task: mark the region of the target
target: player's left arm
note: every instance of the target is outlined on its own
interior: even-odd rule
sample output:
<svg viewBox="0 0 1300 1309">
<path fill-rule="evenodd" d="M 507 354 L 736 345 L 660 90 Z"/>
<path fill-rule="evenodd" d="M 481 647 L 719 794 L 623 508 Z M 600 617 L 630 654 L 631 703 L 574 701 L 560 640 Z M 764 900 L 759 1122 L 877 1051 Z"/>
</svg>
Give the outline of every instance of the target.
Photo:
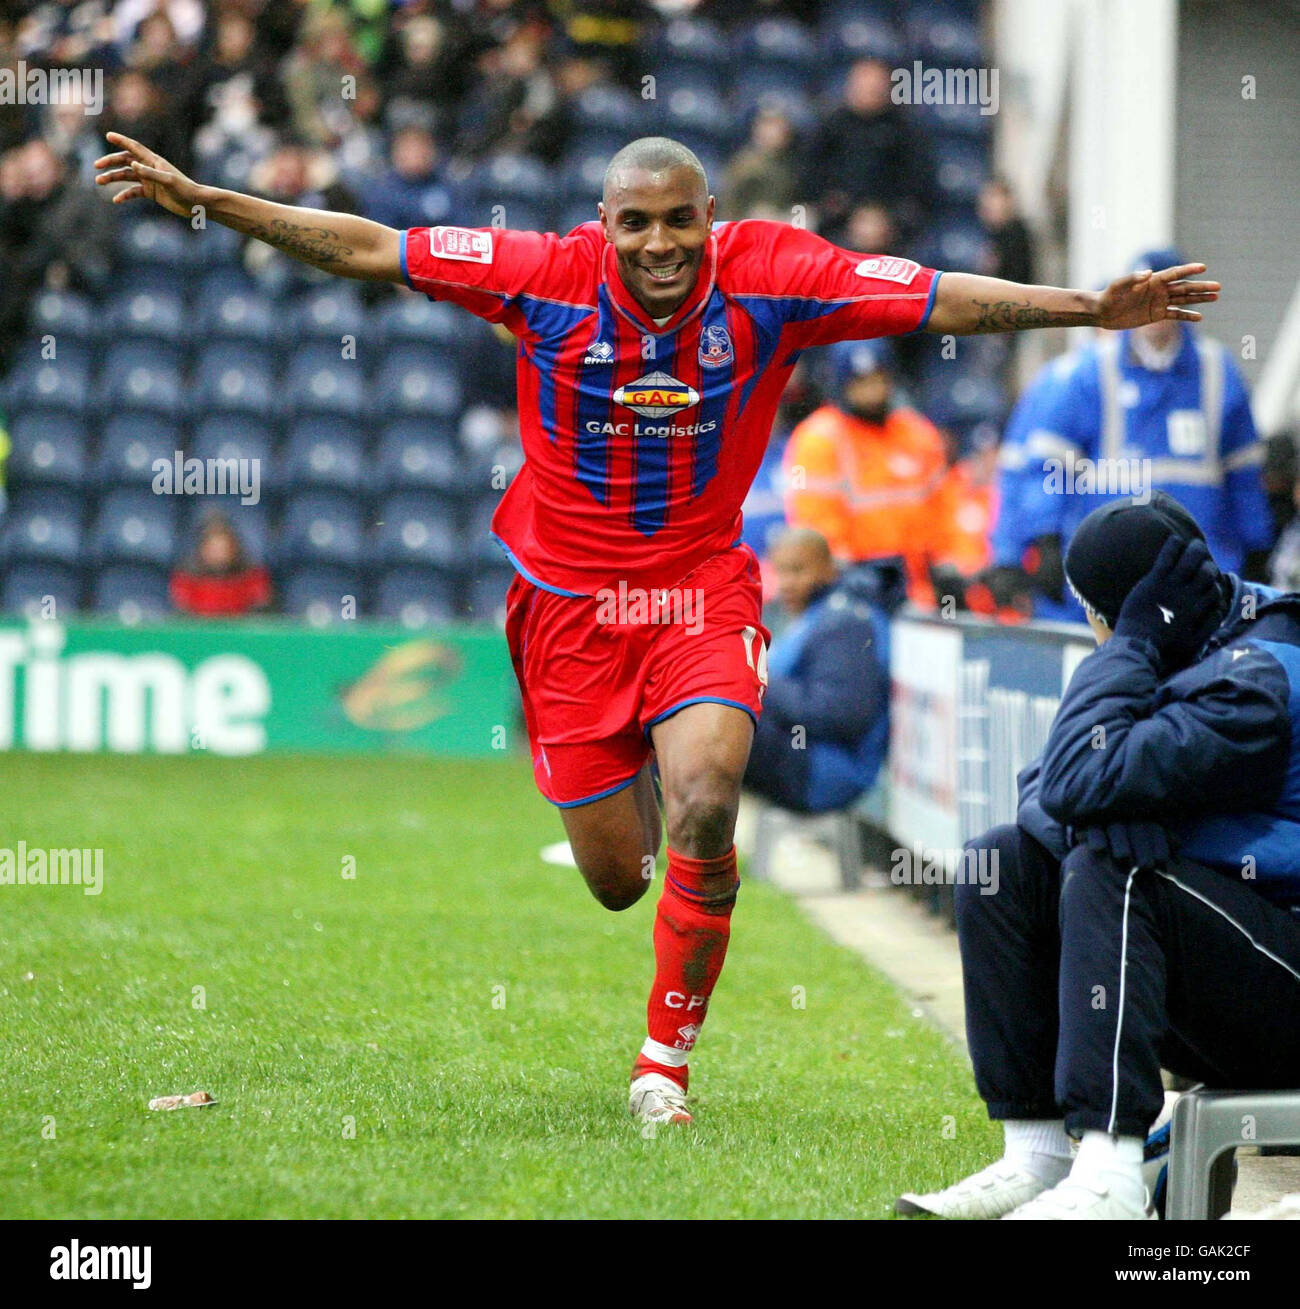
<svg viewBox="0 0 1300 1309">
<path fill-rule="evenodd" d="M 1117 279 L 1101 292 L 1022 284 L 968 273 L 946 272 L 941 275 L 925 330 L 935 333 L 960 335 L 1007 332 L 1047 327 L 1089 327 L 1122 330 L 1169 318 L 1200 322 L 1202 315 L 1188 306 L 1216 301 L 1221 288 L 1218 282 L 1188 280 L 1207 269 L 1203 263 L 1191 263 L 1155 271 L 1145 270 Z"/>
</svg>

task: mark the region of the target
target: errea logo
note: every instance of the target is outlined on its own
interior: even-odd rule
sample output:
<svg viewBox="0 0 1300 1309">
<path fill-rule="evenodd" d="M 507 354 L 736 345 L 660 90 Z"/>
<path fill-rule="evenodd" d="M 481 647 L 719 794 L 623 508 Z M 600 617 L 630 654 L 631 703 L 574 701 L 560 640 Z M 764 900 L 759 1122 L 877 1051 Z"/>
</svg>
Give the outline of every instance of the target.
<svg viewBox="0 0 1300 1309">
<path fill-rule="evenodd" d="M 854 269 L 855 273 L 861 277 L 895 282 L 906 285 L 910 283 L 922 267 L 917 262 L 896 256 L 874 256 L 861 260 Z"/>
<path fill-rule="evenodd" d="M 614 347 L 609 341 L 598 340 L 589 347 L 583 361 L 584 365 L 596 365 L 609 364 L 614 361 Z"/>
</svg>

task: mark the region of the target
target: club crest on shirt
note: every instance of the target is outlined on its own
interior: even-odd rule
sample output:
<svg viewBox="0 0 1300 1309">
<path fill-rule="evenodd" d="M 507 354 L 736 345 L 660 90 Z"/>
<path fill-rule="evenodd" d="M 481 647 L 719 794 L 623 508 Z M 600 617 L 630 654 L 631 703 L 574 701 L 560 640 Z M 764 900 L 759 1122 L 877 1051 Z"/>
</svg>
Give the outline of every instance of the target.
<svg viewBox="0 0 1300 1309">
<path fill-rule="evenodd" d="M 658 371 L 639 377 L 633 382 L 617 388 L 613 395 L 613 401 L 645 417 L 658 418 L 667 416 L 698 404 L 700 400 L 699 392 L 665 373 Z"/>
<path fill-rule="evenodd" d="M 702 365 L 708 367 L 719 367 L 730 362 L 733 356 L 731 339 L 725 327 L 711 325 L 703 328 L 701 335 L 699 349 L 699 360 Z"/>
</svg>

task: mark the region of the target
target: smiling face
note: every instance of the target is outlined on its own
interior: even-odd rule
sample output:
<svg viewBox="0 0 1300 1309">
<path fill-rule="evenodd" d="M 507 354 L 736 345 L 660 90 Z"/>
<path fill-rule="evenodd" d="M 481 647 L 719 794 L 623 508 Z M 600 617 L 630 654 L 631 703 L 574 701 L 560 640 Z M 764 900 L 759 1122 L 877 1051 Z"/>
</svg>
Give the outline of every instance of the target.
<svg viewBox="0 0 1300 1309">
<path fill-rule="evenodd" d="M 656 170 L 633 166 L 620 171 L 611 181 L 599 210 L 606 238 L 615 246 L 620 277 L 636 301 L 655 319 L 670 316 L 685 302 L 696 282 L 713 221 L 714 203 L 702 178 L 691 169 L 680 167 Z"/>
</svg>

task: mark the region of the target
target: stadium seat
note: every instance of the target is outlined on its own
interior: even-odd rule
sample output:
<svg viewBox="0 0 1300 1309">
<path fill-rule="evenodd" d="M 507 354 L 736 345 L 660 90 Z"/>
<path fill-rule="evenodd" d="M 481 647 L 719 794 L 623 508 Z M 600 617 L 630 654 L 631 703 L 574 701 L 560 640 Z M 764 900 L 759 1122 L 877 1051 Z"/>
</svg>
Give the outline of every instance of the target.
<svg viewBox="0 0 1300 1309">
<path fill-rule="evenodd" d="M 982 64 L 984 54 L 977 22 L 954 13 L 947 5 L 928 6 L 923 3 L 915 8 L 909 16 L 907 27 L 909 45 L 923 62 L 933 66 L 965 68 L 975 68 Z"/>
<path fill-rule="evenodd" d="M 358 293 L 346 283 L 311 292 L 299 298 L 291 307 L 289 317 L 295 339 L 299 341 L 318 341 L 334 343 L 336 358 L 342 349 L 341 337 L 351 336 L 356 344 L 364 339 L 366 324 L 366 314 Z"/>
<path fill-rule="evenodd" d="M 459 556 L 460 532 L 454 503 L 429 494 L 401 492 L 385 498 L 376 509 L 376 524 L 371 546 L 371 561 L 378 566 L 420 565 L 447 568 L 455 564 Z"/>
<path fill-rule="evenodd" d="M 458 611 L 456 579 L 454 575 L 433 567 L 405 566 L 390 570 L 381 577 L 377 587 L 374 613 L 376 617 L 399 623 L 406 628 L 420 628 L 454 621 Z"/>
<path fill-rule="evenodd" d="M 354 423 L 332 418 L 315 416 L 298 420 L 290 428 L 282 459 L 284 483 L 295 488 L 316 488 L 358 492 L 362 489 L 364 433 Z"/>
<path fill-rule="evenodd" d="M 463 555 L 477 565 L 498 566 L 506 557 L 500 545 L 491 533 L 491 521 L 497 506 L 500 502 L 501 493 L 495 491 L 482 497 L 471 506 L 462 538 Z"/>
<path fill-rule="evenodd" d="M 741 26 L 734 48 L 735 65 L 739 67 L 767 66 L 780 71 L 788 79 L 785 85 L 797 85 L 802 89 L 818 62 L 820 54 L 817 41 L 807 27 L 795 20 L 777 17 L 767 17 Z"/>
<path fill-rule="evenodd" d="M 101 570 L 93 579 L 90 608 L 96 613 L 115 616 L 123 624 L 129 625 L 166 616 L 172 609 L 168 586 L 168 574 L 166 569 L 144 565 L 118 565 Z"/>
<path fill-rule="evenodd" d="M 278 555 L 280 563 L 328 564 L 355 567 L 361 562 L 364 541 L 361 506 L 355 498 L 332 492 L 310 491 L 297 493 L 289 500 L 282 519 Z"/>
<path fill-rule="evenodd" d="M 116 369 L 108 361 L 100 370 L 96 398 L 104 413 L 127 409 L 175 415 L 183 411 L 184 388 L 179 367 L 163 358 L 155 363 L 136 354 L 126 369 Z"/>
<path fill-rule="evenodd" d="M 908 53 L 906 39 L 894 24 L 891 12 L 882 3 L 858 8 L 838 7 L 823 20 L 821 28 L 823 49 L 828 64 L 842 72 L 847 65 L 859 59 L 873 57 L 883 59 L 892 66 L 902 63 Z"/>
<path fill-rule="evenodd" d="M 188 226 L 176 219 L 157 217 L 135 221 L 124 228 L 117 248 L 120 259 L 129 267 L 143 265 L 161 267 L 179 273 L 191 264 L 200 253 L 196 246 L 192 251 Z M 128 270 L 128 280 L 134 274 Z"/>
<path fill-rule="evenodd" d="M 353 596 L 357 613 L 361 611 L 363 596 L 359 578 L 353 570 L 344 567 L 298 567 L 283 575 L 280 586 L 280 606 L 286 614 L 304 620 L 313 626 L 322 627 L 342 621 L 345 597 Z"/>
<path fill-rule="evenodd" d="M 205 414 L 244 414 L 264 418 L 279 411 L 279 394 L 265 350 L 254 345 L 225 341 L 215 341 L 205 347 L 196 362 L 191 392 L 193 413 L 197 416 Z"/>
<path fill-rule="evenodd" d="M 498 549 L 501 564 L 480 567 L 470 581 L 467 589 L 466 606 L 468 618 L 472 621 L 504 625 L 506 594 L 517 574 Z"/>
<path fill-rule="evenodd" d="M 76 416 L 54 412 L 35 411 L 19 414 L 14 420 L 10 435 L 12 448 L 7 467 L 8 474 L 14 483 L 39 484 L 77 488 L 85 482 L 88 466 L 88 438 L 86 425 Z"/>
<path fill-rule="evenodd" d="M 290 330 L 276 312 L 273 301 L 256 291 L 246 287 L 227 287 L 213 296 L 201 295 L 196 319 L 196 338 L 204 342 L 233 341 L 249 345 L 265 346 L 283 339 L 292 339 Z"/>
<path fill-rule="evenodd" d="M 165 292 L 132 289 L 106 302 L 100 308 L 106 343 L 118 342 L 128 338 L 143 339 L 168 345 L 174 350 L 187 339 L 189 318 L 179 291 Z"/>
<path fill-rule="evenodd" d="M 731 101 L 732 111 L 736 118 L 744 123 L 746 133 L 759 110 L 774 110 L 783 114 L 798 133 L 806 133 L 815 129 L 819 117 L 816 105 L 810 97 L 796 88 L 771 86 L 764 77 L 751 81 L 747 70 L 739 75 Z"/>
<path fill-rule="evenodd" d="M 287 409 L 292 415 L 323 414 L 358 420 L 367 407 L 367 389 L 361 360 L 344 360 L 336 347 L 321 342 L 298 347 L 291 359 L 284 379 L 283 398 Z"/>
<path fill-rule="evenodd" d="M 604 173 L 609 161 L 609 155 L 592 151 L 584 143 L 570 151 L 559 164 L 560 189 L 570 203 L 584 202 L 591 217 L 596 217 L 596 202 L 601 198 Z"/>
<path fill-rule="evenodd" d="M 22 563 L 9 568 L 4 577 L 3 589 L 0 593 L 0 610 L 6 613 L 23 614 L 30 618 L 62 618 L 79 610 L 82 587 L 78 572 L 72 567 L 49 563 Z M 49 599 L 53 599 L 53 612 L 48 607 Z"/>
<path fill-rule="evenodd" d="M 215 414 L 198 422 L 186 453 L 201 460 L 241 460 L 250 463 L 250 476 L 255 477 L 259 498 L 278 493 L 284 484 L 280 460 L 275 457 L 272 426 L 256 416 Z M 239 496 L 227 496 L 221 498 L 238 502 Z"/>
<path fill-rule="evenodd" d="M 668 134 L 674 136 L 692 133 L 705 133 L 712 141 L 725 142 L 735 136 L 735 123 L 726 103 L 720 94 L 706 88 L 686 87 L 679 89 L 669 89 L 659 100 L 660 127 Z"/>
<path fill-rule="evenodd" d="M 2 528 L 3 556 L 7 562 L 34 561 L 76 567 L 82 563 L 82 504 L 75 495 L 62 491 L 33 491 L 12 497 Z"/>
<path fill-rule="evenodd" d="M 715 85 L 725 78 L 731 66 L 732 51 L 731 44 L 722 30 L 711 21 L 690 17 L 677 17 L 663 26 L 654 45 L 654 54 L 647 62 L 649 67 L 662 66 L 666 68 L 692 66 L 705 76 L 716 76 Z"/>
<path fill-rule="evenodd" d="M 161 567 L 170 567 L 177 552 L 178 538 L 176 527 L 177 512 L 174 497 L 155 495 L 149 491 L 119 489 L 110 492 L 103 497 L 88 536 L 87 551 L 90 559 L 101 565 L 115 562 L 151 564 Z"/>
<path fill-rule="evenodd" d="M 470 176 L 468 187 L 481 204 L 509 203 L 512 199 L 544 207 L 553 194 L 554 180 L 549 170 L 539 161 L 528 156 L 502 153 L 492 156 Z"/>
<path fill-rule="evenodd" d="M 103 487 L 122 486 L 151 487 L 155 477 L 154 465 L 157 460 L 173 462 L 176 450 L 181 449 L 181 431 L 176 425 L 161 417 L 145 413 L 115 414 L 109 417 L 102 431 L 94 464 L 95 481 Z"/>
<path fill-rule="evenodd" d="M 982 229 L 977 226 L 962 225 L 944 226 L 925 241 L 927 260 L 934 268 L 954 270 L 976 270 L 986 251 L 987 239 Z"/>
<path fill-rule="evenodd" d="M 47 289 L 40 292 L 32 302 L 29 313 L 29 335 L 41 337 L 51 333 L 60 343 L 73 342 L 89 342 L 95 335 L 95 311 L 91 300 L 86 296 L 73 292 Z"/>
<path fill-rule="evenodd" d="M 160 370 L 179 375 L 182 368 L 183 353 L 179 345 L 165 341 L 136 336 L 126 331 L 113 333 L 106 345 L 101 365 L 101 378 L 107 374 L 122 376 L 137 368 Z"/>
<path fill-rule="evenodd" d="M 211 267 L 199 283 L 197 296 L 199 305 L 211 303 L 231 294 L 262 295 L 261 289 L 248 272 L 239 264 Z"/>
<path fill-rule="evenodd" d="M 959 375 L 947 378 L 936 378 L 923 386 L 923 412 L 939 425 L 963 426 L 1000 418 L 1006 410 L 1005 394 L 997 380 L 976 375 Z"/>
<path fill-rule="evenodd" d="M 446 303 L 431 300 L 422 294 L 405 294 L 380 309 L 371 326 L 371 331 L 377 332 L 377 347 L 381 352 L 396 345 L 439 346 L 458 347 L 464 340 L 466 333 L 465 311 Z"/>
<path fill-rule="evenodd" d="M 590 128 L 600 131 L 621 131 L 630 140 L 639 134 L 645 118 L 646 102 L 630 91 L 605 83 L 596 83 L 579 94 L 573 107 L 576 139 L 581 140 Z M 669 79 L 660 75 L 657 90 L 661 91 Z"/>
<path fill-rule="evenodd" d="M 432 427 L 423 421 L 400 420 L 383 429 L 370 472 L 373 487 L 380 492 L 425 490 L 450 496 L 460 494 L 467 483 L 466 467 L 454 443 L 454 438 L 448 428 Z"/>
<path fill-rule="evenodd" d="M 90 370 L 85 352 L 71 352 L 65 346 L 54 360 L 21 361 L 15 365 L 5 387 L 8 412 L 17 413 L 27 410 L 55 410 L 80 414 L 87 412 L 91 399 Z"/>
<path fill-rule="evenodd" d="M 383 362 L 374 387 L 375 407 L 382 415 L 390 418 L 409 417 L 449 420 L 459 413 L 463 396 L 462 387 L 456 372 L 449 367 L 431 361 L 423 352 L 404 349 L 389 354 Z"/>
</svg>

